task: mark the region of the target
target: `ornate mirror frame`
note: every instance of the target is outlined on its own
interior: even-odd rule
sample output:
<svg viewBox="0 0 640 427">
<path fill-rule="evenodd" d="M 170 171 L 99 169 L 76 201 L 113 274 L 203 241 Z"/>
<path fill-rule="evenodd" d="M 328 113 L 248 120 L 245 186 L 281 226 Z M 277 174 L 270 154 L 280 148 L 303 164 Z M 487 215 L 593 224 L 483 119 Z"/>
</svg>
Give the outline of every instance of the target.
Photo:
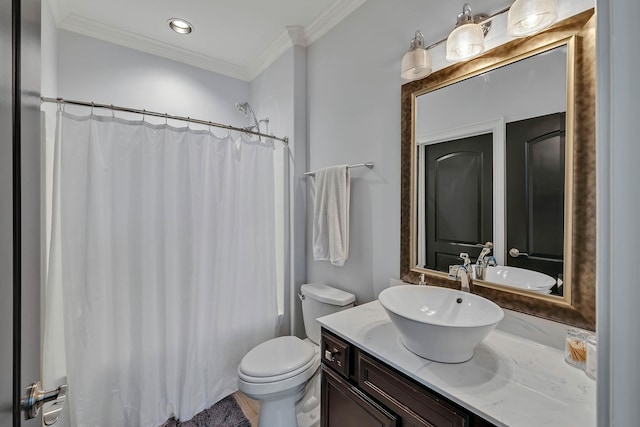
<svg viewBox="0 0 640 427">
<path fill-rule="evenodd" d="M 423 79 L 407 83 L 402 86 L 401 109 L 401 238 L 400 277 L 405 282 L 418 283 L 420 274 L 425 273 L 427 284 L 455 288 L 459 283 L 448 280 L 445 273 L 418 268 L 414 262 L 415 235 L 414 230 L 415 192 L 415 173 L 414 168 L 416 101 L 417 96 L 528 57 L 563 44 L 568 45 L 567 116 L 567 149 L 573 154 L 572 171 L 566 184 L 565 193 L 569 198 L 565 223 L 571 227 L 571 242 L 565 241 L 565 276 L 570 275 L 571 285 L 564 297 L 544 295 L 509 288 L 475 280 L 473 292 L 490 299 L 506 308 L 595 331 L 595 272 L 596 229 L 595 108 L 595 11 L 591 9 L 555 24 L 544 32 L 522 39 L 517 39 L 466 62 L 454 64 Z"/>
</svg>

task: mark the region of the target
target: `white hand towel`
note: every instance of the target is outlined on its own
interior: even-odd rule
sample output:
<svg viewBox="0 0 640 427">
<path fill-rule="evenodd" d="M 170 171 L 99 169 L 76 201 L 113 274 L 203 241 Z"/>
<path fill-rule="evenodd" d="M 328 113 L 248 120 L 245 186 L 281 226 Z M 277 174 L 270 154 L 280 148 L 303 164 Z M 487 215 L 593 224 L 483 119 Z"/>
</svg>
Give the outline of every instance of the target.
<svg viewBox="0 0 640 427">
<path fill-rule="evenodd" d="M 314 183 L 312 187 L 314 204 L 313 225 L 313 248 L 314 260 L 321 261 L 328 261 L 337 266 L 343 266 L 348 257 L 349 243 L 349 220 L 350 186 L 349 174 L 347 165 L 342 165 L 316 170 Z"/>
</svg>

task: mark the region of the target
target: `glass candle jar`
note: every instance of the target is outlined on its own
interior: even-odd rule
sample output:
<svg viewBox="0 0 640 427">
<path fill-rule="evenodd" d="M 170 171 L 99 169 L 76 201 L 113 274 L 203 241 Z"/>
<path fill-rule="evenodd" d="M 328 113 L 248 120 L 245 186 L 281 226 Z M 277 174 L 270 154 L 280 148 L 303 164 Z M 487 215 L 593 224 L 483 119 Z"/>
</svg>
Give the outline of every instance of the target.
<svg viewBox="0 0 640 427">
<path fill-rule="evenodd" d="M 582 332 L 576 329 L 568 329 L 566 333 L 565 348 L 565 361 L 572 366 L 584 369 L 587 358 L 587 354 L 585 336 Z"/>
</svg>

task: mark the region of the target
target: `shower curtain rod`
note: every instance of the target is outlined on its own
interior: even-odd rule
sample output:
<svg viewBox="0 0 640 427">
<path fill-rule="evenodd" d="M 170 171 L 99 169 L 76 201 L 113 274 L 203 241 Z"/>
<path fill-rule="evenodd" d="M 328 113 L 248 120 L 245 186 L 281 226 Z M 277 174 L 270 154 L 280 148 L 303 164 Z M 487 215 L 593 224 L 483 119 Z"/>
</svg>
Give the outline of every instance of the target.
<svg viewBox="0 0 640 427">
<path fill-rule="evenodd" d="M 182 121 L 237 131 L 280 141 L 287 147 L 289 141 L 288 137 L 278 137 L 229 125 L 203 120 L 180 116 L 170 115 L 169 114 L 123 107 L 106 104 L 102 104 L 90 102 L 85 102 L 60 98 L 41 97 L 41 101 L 59 104 L 67 104 L 112 110 L 151 116 Z"/>
</svg>

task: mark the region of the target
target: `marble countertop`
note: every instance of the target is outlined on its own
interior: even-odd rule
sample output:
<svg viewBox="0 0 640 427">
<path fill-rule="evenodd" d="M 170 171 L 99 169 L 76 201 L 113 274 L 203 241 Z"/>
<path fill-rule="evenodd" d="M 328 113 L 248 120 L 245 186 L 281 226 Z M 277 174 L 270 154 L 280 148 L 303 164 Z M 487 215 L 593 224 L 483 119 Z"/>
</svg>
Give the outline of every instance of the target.
<svg viewBox="0 0 640 427">
<path fill-rule="evenodd" d="M 382 306 L 375 301 L 318 319 L 322 326 L 403 373 L 498 426 L 596 426 L 596 401 L 595 382 L 587 377 L 583 371 L 570 366 L 564 362 L 563 351 L 496 329 L 476 348 L 474 356 L 471 360 L 460 364 L 448 364 L 429 361 L 412 353 L 401 343 L 399 335 Z"/>
</svg>

